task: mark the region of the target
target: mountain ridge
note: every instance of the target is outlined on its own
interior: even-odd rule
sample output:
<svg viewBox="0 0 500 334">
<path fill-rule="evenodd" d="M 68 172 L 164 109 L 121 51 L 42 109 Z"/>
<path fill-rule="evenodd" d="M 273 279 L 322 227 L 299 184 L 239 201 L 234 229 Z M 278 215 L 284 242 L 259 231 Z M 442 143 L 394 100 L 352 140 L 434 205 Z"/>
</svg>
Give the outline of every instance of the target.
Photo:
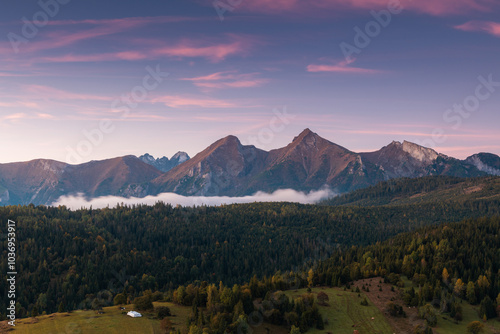
<svg viewBox="0 0 500 334">
<path fill-rule="evenodd" d="M 147 153 L 138 157 L 139 159 L 163 172 L 166 172 L 180 164 L 190 159 L 189 155 L 185 152 L 179 151 L 173 155 L 170 159 L 165 156 L 158 158 L 154 158 L 151 154 Z"/>
<path fill-rule="evenodd" d="M 156 159 L 147 153 L 139 157 L 126 156 L 74 165 L 47 159 L 37 159 L 26 162 L 0 164 L 0 205 L 21 204 L 51 204 L 61 196 L 81 193 L 88 198 L 103 196 L 142 197 L 167 192 L 188 196 L 238 196 L 251 195 L 258 191 L 272 192 L 279 189 L 292 189 L 300 191 L 316 190 L 326 186 L 341 194 L 374 185 L 380 182 L 403 177 L 415 178 L 439 175 L 459 177 L 474 177 L 490 175 L 500 175 L 500 157 L 490 153 L 479 153 L 462 160 L 453 158 L 417 144 L 406 141 L 401 142 L 395 141 L 376 151 L 356 153 L 324 138 L 307 128 L 284 147 L 266 151 L 251 145 L 243 145 L 237 137 L 230 135 L 218 140 L 191 158 L 184 152 L 178 152 L 170 159 L 165 157 Z"/>
</svg>

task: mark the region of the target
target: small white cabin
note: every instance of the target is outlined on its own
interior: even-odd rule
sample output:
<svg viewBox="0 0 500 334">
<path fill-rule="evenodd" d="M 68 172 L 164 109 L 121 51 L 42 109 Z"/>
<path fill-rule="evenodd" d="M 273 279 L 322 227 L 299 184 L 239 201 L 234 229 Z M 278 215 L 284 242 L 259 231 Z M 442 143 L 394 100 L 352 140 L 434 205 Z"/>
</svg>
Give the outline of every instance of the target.
<svg viewBox="0 0 500 334">
<path fill-rule="evenodd" d="M 129 316 L 134 318 L 141 317 L 143 316 L 139 313 L 135 311 L 130 311 L 126 314 Z"/>
</svg>

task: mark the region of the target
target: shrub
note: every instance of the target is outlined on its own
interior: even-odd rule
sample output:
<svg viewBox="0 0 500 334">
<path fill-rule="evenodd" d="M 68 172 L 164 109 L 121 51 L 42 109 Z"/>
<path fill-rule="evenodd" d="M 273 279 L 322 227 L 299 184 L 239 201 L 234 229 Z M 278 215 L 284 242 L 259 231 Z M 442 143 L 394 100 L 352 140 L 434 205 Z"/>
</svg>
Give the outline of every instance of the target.
<svg viewBox="0 0 500 334">
<path fill-rule="evenodd" d="M 158 319 L 160 319 L 160 320 L 168 316 L 171 316 L 171 310 L 166 306 L 160 306 L 156 308 L 155 309 Z"/>
<path fill-rule="evenodd" d="M 114 305 L 122 305 L 127 303 L 127 299 L 125 295 L 122 293 L 120 293 L 116 295 L 114 299 Z"/>
<path fill-rule="evenodd" d="M 141 296 L 143 297 L 138 297 L 134 299 L 134 307 L 138 310 L 146 311 L 148 310 L 152 310 L 154 307 L 152 303 L 151 298 L 150 296 Z"/>
<path fill-rule="evenodd" d="M 392 302 L 389 302 L 387 305 L 387 309 L 390 315 L 394 317 L 406 317 L 406 313 L 404 312 L 403 307 L 399 305 Z"/>
<path fill-rule="evenodd" d="M 484 326 L 481 322 L 477 321 L 473 321 L 467 325 L 467 333 L 470 334 L 478 334 L 483 332 L 484 330 Z"/>
</svg>

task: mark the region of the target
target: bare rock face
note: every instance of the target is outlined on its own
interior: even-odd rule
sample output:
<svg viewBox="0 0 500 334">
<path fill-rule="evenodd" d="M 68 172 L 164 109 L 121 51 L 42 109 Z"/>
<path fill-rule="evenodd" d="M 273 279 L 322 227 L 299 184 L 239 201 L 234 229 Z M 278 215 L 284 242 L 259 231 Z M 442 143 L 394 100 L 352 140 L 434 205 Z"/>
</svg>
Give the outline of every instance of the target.
<svg viewBox="0 0 500 334">
<path fill-rule="evenodd" d="M 407 153 L 413 158 L 420 161 L 424 164 L 431 164 L 436 160 L 439 155 L 437 152 L 432 149 L 423 147 L 419 145 L 406 141 L 404 141 L 402 145 L 402 150 Z"/>
</svg>

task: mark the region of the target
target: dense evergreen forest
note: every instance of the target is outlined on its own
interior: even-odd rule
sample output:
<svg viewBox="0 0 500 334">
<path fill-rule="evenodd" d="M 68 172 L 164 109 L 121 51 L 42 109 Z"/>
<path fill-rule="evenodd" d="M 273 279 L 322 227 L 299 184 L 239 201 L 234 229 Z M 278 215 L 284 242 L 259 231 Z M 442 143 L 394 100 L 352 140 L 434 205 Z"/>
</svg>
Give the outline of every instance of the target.
<svg viewBox="0 0 500 334">
<path fill-rule="evenodd" d="M 306 332 L 311 327 L 323 329 L 324 321 L 316 306 L 325 302 L 323 294 L 306 294 L 298 298 L 289 298 L 281 291 L 303 287 L 326 286 L 337 286 L 349 289 L 350 282 L 360 279 L 380 276 L 395 286 L 404 287 L 402 275 L 412 279 L 414 287 L 402 289 L 404 305 L 390 303 L 386 306 L 392 317 L 405 316 L 404 306 L 419 306 L 419 316 L 425 320 L 425 325 L 415 327 L 415 333 L 430 333 L 437 322 L 437 309 L 442 314 L 446 314 L 458 321 L 462 320 L 462 304 L 467 303 L 479 306 L 479 316 L 485 320 L 497 317 L 500 301 L 500 217 L 477 219 L 421 229 L 416 232 L 400 235 L 388 241 L 365 247 L 352 247 L 347 250 L 338 250 L 327 260 L 323 261 L 306 272 L 279 272 L 260 280 L 254 277 L 247 284 L 230 286 L 205 284 L 182 286 L 167 295 L 168 299 L 180 304 L 193 306 L 189 333 L 206 333 L 225 333 L 226 329 L 233 333 L 249 333 L 251 327 L 260 325 L 264 321 L 290 328 L 290 333 Z M 257 306 L 250 302 L 260 297 L 264 301 Z M 146 293 L 144 299 L 153 298 Z M 207 311 L 199 311 L 199 307 Z"/>
<path fill-rule="evenodd" d="M 500 202 L 494 199 L 459 202 L 442 202 L 419 205 L 361 208 L 337 207 L 283 203 L 261 203 L 215 207 L 181 208 L 159 203 L 153 206 L 117 207 L 113 209 L 71 211 L 63 207 L 12 206 L 0 208 L 0 219 L 6 223 L 8 218 L 17 221 L 18 312 L 20 317 L 29 315 L 35 306 L 38 312 L 56 312 L 62 303 L 64 309 L 90 308 L 95 293 L 102 291 L 112 294 L 122 289 L 125 284 L 133 288 L 135 294 L 148 289 L 165 291 L 189 282 L 202 281 L 231 284 L 247 281 L 255 275 L 259 277 L 272 274 L 277 270 L 299 269 L 314 260 L 327 258 L 334 250 L 354 245 L 369 245 L 396 235 L 432 224 L 455 221 L 465 218 L 500 215 Z M 0 289 L 6 289 L 6 239 L 2 248 Z"/>
<path fill-rule="evenodd" d="M 332 200 L 325 205 L 304 205 L 288 203 L 264 203 L 188 208 L 161 203 L 151 206 L 142 205 L 130 207 L 119 205 L 115 208 L 70 210 L 64 207 L 9 206 L 0 208 L 2 255 L 0 262 L 0 290 L 6 291 L 7 253 L 6 227 L 8 218 L 16 221 L 17 267 L 17 316 L 22 317 L 65 310 L 98 308 L 119 302 L 166 299 L 193 307 L 192 326 L 208 329 L 208 333 L 223 333 L 225 329 L 248 328 L 255 298 L 261 298 L 272 308 L 264 312 L 267 321 L 279 325 L 286 325 L 302 332 L 311 327 L 322 328 L 321 319 L 313 295 L 305 295 L 296 300 L 288 299 L 280 290 L 317 285 L 344 286 L 359 278 L 382 276 L 389 282 L 401 285 L 401 275 L 411 278 L 417 287 L 404 292 L 407 305 L 422 307 L 423 315 L 432 327 L 433 310 L 427 303 L 451 312 L 452 317 L 460 318 L 458 299 L 481 305 L 482 317 L 494 317 L 500 283 L 499 232 L 500 217 L 499 178 L 462 179 L 437 177 L 414 180 L 391 181 Z M 0 307 L 6 309 L 3 298 Z"/>
</svg>

